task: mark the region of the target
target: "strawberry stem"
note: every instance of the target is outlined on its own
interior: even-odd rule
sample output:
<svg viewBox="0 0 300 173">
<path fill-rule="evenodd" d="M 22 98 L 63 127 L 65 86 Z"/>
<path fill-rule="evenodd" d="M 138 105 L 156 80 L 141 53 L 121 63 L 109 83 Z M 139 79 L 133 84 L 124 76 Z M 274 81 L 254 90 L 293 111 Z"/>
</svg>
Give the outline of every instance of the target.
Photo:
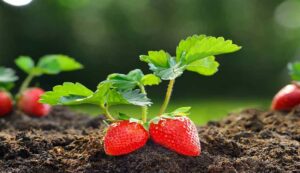
<svg viewBox="0 0 300 173">
<path fill-rule="evenodd" d="M 161 107 L 158 115 L 163 115 L 161 114 L 165 113 L 165 111 L 167 108 L 172 94 L 173 88 L 175 81 L 175 79 L 171 80 L 170 79 L 166 93 L 166 95 L 163 103 Z"/>
<path fill-rule="evenodd" d="M 23 82 L 21 86 L 17 95 L 18 96 L 25 90 L 29 87 L 30 83 L 33 79 L 34 78 L 34 74 L 30 73 L 32 74 L 29 74 Z"/>
<path fill-rule="evenodd" d="M 148 106 L 142 106 L 141 110 L 142 108 L 142 119 L 143 123 L 146 123 L 147 121 L 148 110 Z M 141 93 L 145 94 L 146 96 L 147 93 L 144 86 L 143 85 L 139 85 L 139 87 L 141 91 Z"/>
<path fill-rule="evenodd" d="M 108 106 L 100 105 L 100 106 L 102 109 L 104 113 L 104 114 L 108 120 L 114 121 L 115 119 L 110 113 L 108 109 Z"/>
</svg>

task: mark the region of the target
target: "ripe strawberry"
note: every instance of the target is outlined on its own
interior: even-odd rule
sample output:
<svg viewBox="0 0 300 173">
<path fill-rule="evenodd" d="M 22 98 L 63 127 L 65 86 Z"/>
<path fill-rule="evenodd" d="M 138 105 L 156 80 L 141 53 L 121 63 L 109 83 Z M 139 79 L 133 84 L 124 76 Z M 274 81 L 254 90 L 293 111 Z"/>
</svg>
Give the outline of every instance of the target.
<svg viewBox="0 0 300 173">
<path fill-rule="evenodd" d="M 45 91 L 40 88 L 30 88 L 21 93 L 20 97 L 18 101 L 18 106 L 20 110 L 27 114 L 31 116 L 40 117 L 46 116 L 50 111 L 51 108 L 50 105 L 46 104 L 39 103 L 40 96 L 44 93 L 44 92 Z"/>
<path fill-rule="evenodd" d="M 149 130 L 150 134 L 151 137 L 153 141 L 163 146 L 180 154 L 186 155 L 189 156 L 199 156 L 201 152 L 201 148 L 198 134 L 196 126 L 194 124 L 189 118 L 182 116 L 183 117 L 163 118 L 159 118 L 161 119 L 157 123 L 151 122 Z"/>
<path fill-rule="evenodd" d="M 106 154 L 115 156 L 127 154 L 132 152 L 144 146 L 149 138 L 149 134 L 141 124 L 134 122 L 130 122 L 126 120 L 123 121 L 114 123 L 109 126 L 107 130 L 106 134 L 104 138 L 104 149 L 106 153 Z"/>
<path fill-rule="evenodd" d="M 280 90 L 275 96 L 272 102 L 271 110 L 290 110 L 296 106 L 300 104 L 300 87 L 295 84 L 289 84 Z"/>
<path fill-rule="evenodd" d="M 0 116 L 3 116 L 11 112 L 13 108 L 13 101 L 10 94 L 8 92 L 1 90 L 0 93 Z"/>
</svg>

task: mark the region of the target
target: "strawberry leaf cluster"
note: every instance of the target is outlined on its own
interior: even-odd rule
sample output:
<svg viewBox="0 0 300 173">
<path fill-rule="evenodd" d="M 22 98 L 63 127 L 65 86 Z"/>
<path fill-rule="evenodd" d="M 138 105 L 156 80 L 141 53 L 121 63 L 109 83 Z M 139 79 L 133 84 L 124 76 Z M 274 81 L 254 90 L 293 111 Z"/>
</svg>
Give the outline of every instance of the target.
<svg viewBox="0 0 300 173">
<path fill-rule="evenodd" d="M 10 90 L 14 85 L 14 83 L 17 79 L 18 81 L 18 75 L 17 77 L 14 70 L 10 68 L 0 67 L 0 91 L 1 89 L 4 90 Z"/>
<path fill-rule="evenodd" d="M 95 91 L 89 89 L 83 85 L 79 83 L 74 83 L 66 82 L 61 85 L 55 86 L 52 91 L 48 91 L 41 97 L 40 102 L 52 105 L 64 105 L 85 104 L 89 104 L 98 105 L 109 118 L 111 120 L 115 120 L 110 114 L 108 110 L 110 106 L 117 105 L 125 105 L 146 106 L 150 106 L 152 103 L 150 99 L 146 95 L 144 86 L 152 85 L 156 85 L 160 83 L 160 79 L 154 75 L 150 74 L 144 75 L 141 70 L 138 69 L 130 71 L 128 74 L 123 74 L 115 73 L 108 76 L 107 79 L 99 83 Z"/>
<path fill-rule="evenodd" d="M 79 63 L 77 62 L 72 58 L 68 56 L 64 55 L 48 55 L 41 57 L 37 63 L 36 65 L 34 61 L 31 57 L 27 56 L 21 56 L 16 59 L 15 62 L 18 67 L 28 74 L 32 74 L 35 76 L 39 76 L 44 74 L 51 75 L 55 75 L 61 72 L 66 71 L 70 71 L 82 69 L 84 67 Z"/>
<path fill-rule="evenodd" d="M 176 51 L 176 55 L 177 56 L 173 57 L 168 53 L 162 50 L 158 51 L 149 51 L 147 55 L 141 55 L 139 60 L 146 62 L 149 66 L 152 71 L 163 80 L 172 80 L 182 75 L 185 70 L 195 72 L 201 75 L 209 76 L 214 74 L 218 71 L 219 63 L 216 61 L 214 56 L 221 54 L 234 52 L 242 48 L 235 44 L 233 44 L 231 40 L 226 40 L 222 37 L 217 37 L 219 38 L 203 35 L 195 35 L 181 41 L 177 47 Z"/>
<path fill-rule="evenodd" d="M 61 72 L 82 69 L 83 67 L 81 64 L 70 57 L 65 55 L 45 55 L 39 59 L 36 64 L 30 56 L 21 56 L 16 59 L 15 62 L 18 67 L 28 75 L 20 87 L 18 92 L 15 97 L 15 103 L 17 103 L 17 108 L 26 113 L 27 115 L 40 117 L 48 114 L 50 110 L 50 106 L 39 102 L 40 96 L 45 92 L 40 88 L 36 87 L 32 88 L 29 88 L 30 84 L 34 77 L 39 76 L 46 74 L 51 75 L 56 75 Z M 12 111 L 13 103 L 13 99 L 8 91 L 14 86 L 14 82 L 19 79 L 16 75 L 14 70 L 10 68 L 0 67 L 0 91 L 3 96 L 6 100 L 6 107 L 0 107 L 0 116 L 5 115 Z M 7 111 L 2 111 L 5 109 Z"/>
</svg>

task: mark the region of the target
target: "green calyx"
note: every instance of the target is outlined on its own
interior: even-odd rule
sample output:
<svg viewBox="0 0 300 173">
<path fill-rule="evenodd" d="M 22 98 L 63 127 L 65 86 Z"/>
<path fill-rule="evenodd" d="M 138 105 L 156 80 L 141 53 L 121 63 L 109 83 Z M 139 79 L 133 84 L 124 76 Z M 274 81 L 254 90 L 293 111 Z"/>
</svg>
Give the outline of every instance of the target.
<svg viewBox="0 0 300 173">
<path fill-rule="evenodd" d="M 165 113 L 159 116 L 157 116 L 150 120 L 151 123 L 158 124 L 158 122 L 162 119 L 175 119 L 175 117 L 186 116 L 187 116 L 191 113 L 190 112 L 191 107 L 182 107 L 178 108 L 169 113 Z"/>
</svg>

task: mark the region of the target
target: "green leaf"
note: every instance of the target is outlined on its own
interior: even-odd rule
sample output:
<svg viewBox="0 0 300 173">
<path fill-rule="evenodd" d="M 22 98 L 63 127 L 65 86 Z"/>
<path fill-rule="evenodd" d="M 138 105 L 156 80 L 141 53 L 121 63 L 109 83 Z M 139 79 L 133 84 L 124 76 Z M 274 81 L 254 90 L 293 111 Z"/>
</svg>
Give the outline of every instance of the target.
<svg viewBox="0 0 300 173">
<path fill-rule="evenodd" d="M 69 71 L 81 69 L 84 67 L 79 63 L 77 62 L 73 59 L 67 56 L 63 55 L 48 55 L 41 57 L 36 68 L 41 73 L 52 75 L 54 75 L 64 71 Z"/>
<path fill-rule="evenodd" d="M 149 65 L 150 69 L 151 70 L 153 71 L 155 75 L 159 77 L 163 80 L 171 80 L 176 78 L 182 75 L 184 70 L 185 70 L 185 66 L 183 66 L 179 63 L 176 63 L 175 59 L 172 57 L 170 57 L 168 61 L 168 67 L 164 67 L 156 66 L 155 65 L 150 63 Z"/>
<path fill-rule="evenodd" d="M 16 64 L 20 69 L 29 74 L 33 69 L 35 65 L 34 62 L 31 57 L 27 56 L 19 56 L 15 61 Z"/>
<path fill-rule="evenodd" d="M 190 71 L 196 72 L 202 75 L 209 76 L 214 74 L 218 71 L 219 63 L 216 61 L 214 56 L 210 56 L 210 57 L 203 58 L 198 60 L 191 63 L 186 66 L 186 69 Z"/>
<path fill-rule="evenodd" d="M 45 74 L 52 75 L 57 74 L 61 72 L 60 66 L 57 60 L 52 58 L 51 58 L 44 57 L 40 59 L 38 63 L 36 69 L 35 67 L 36 71 L 37 76 L 38 75 Z"/>
<path fill-rule="evenodd" d="M 233 44 L 231 40 L 226 40 L 222 37 L 214 37 L 203 35 L 195 35 L 181 41 L 177 47 L 176 52 L 176 58 L 170 56 L 169 54 L 162 50 L 158 51 L 149 51 L 148 55 L 144 55 L 140 56 L 140 60 L 148 63 L 150 70 L 152 70 L 154 74 L 159 77 L 163 80 L 172 80 L 182 75 L 185 69 L 191 71 L 196 72 L 203 75 L 212 75 L 218 71 L 219 62 L 215 61 L 214 55 L 217 55 L 227 53 L 234 52 L 242 48 L 235 44 Z"/>
<path fill-rule="evenodd" d="M 126 101 L 130 104 L 138 106 L 148 106 L 152 104 L 152 103 L 149 98 L 147 98 L 145 94 L 140 93 L 140 90 L 136 89 L 137 90 L 129 91 L 121 92 L 122 95 Z"/>
<path fill-rule="evenodd" d="M 62 71 L 71 71 L 81 69 L 83 68 L 83 65 L 78 62 L 72 58 L 68 56 L 64 55 L 46 55 L 41 58 L 41 62 L 42 60 L 46 60 L 50 61 L 53 60 L 57 61 L 57 62 L 59 65 L 59 70 Z"/>
<path fill-rule="evenodd" d="M 93 103 L 100 105 L 104 105 L 108 103 L 107 102 L 108 98 L 113 96 L 112 94 L 114 93 L 110 92 L 112 86 L 112 82 L 105 81 L 98 84 L 97 89 L 92 96 L 88 98 L 88 102 Z"/>
<path fill-rule="evenodd" d="M 137 69 L 130 71 L 127 75 L 127 76 L 130 80 L 137 81 L 141 81 L 142 77 L 144 76 L 143 72 L 139 69 Z"/>
<path fill-rule="evenodd" d="M 186 57 L 186 55 L 190 49 L 194 46 L 195 46 L 196 43 L 200 41 L 206 37 L 206 35 L 192 35 L 194 36 L 190 36 L 185 39 L 180 41 L 178 47 L 177 45 L 176 54 L 176 60 L 177 62 L 181 60 L 184 57 Z"/>
<path fill-rule="evenodd" d="M 112 85 L 113 85 L 111 81 L 103 81 L 98 85 L 97 89 L 94 94 L 89 97 L 88 97 L 83 100 L 80 102 L 93 104 L 100 105 L 105 106 L 103 105 L 109 106 L 121 104 L 129 104 L 121 94 L 121 93 L 116 90 Z"/>
<path fill-rule="evenodd" d="M 139 69 L 136 69 L 131 71 L 127 74 L 122 74 L 116 73 L 112 74 L 107 77 L 107 80 L 111 81 L 115 87 L 121 90 L 131 90 L 138 86 L 141 81 L 143 76 L 144 76 L 143 72 Z"/>
<path fill-rule="evenodd" d="M 181 62 L 185 64 L 189 64 L 195 61 L 206 57 L 211 56 L 238 51 L 241 47 L 235 44 L 233 44 L 231 40 L 226 40 L 222 37 L 214 37 L 203 35 L 195 35 L 193 36 L 187 38 L 187 39 L 180 41 L 180 42 L 176 50 L 176 60 L 177 62 Z"/>
<path fill-rule="evenodd" d="M 141 83 L 145 86 L 150 85 L 148 86 L 157 85 L 161 82 L 160 78 L 153 74 L 148 74 L 144 76 L 143 76 L 141 80 Z"/>
<path fill-rule="evenodd" d="M 141 94 L 139 90 L 127 90 L 119 91 L 118 88 L 117 88 L 113 86 L 113 82 L 109 81 L 104 81 L 99 84 L 98 87 L 97 91 L 90 97 L 86 99 L 86 102 L 93 103 L 98 103 L 98 105 L 108 105 L 108 106 L 124 104 L 128 104 L 140 106 L 150 105 L 151 103 L 149 99 L 147 98 L 145 94 Z"/>
<path fill-rule="evenodd" d="M 300 81 L 300 62 L 296 62 L 294 63 L 289 63 L 288 66 L 289 73 L 292 79 L 292 80 L 299 81 Z"/>
<path fill-rule="evenodd" d="M 136 88 L 137 86 L 142 85 L 146 86 L 147 85 L 157 85 L 161 82 L 160 78 L 159 78 L 153 74 L 149 74 L 145 75 L 143 73 L 140 69 L 136 69 L 131 71 L 127 74 L 122 74 L 116 73 L 112 74 L 107 77 L 107 80 L 112 82 L 114 87 L 118 88 L 120 90 L 132 90 Z"/>
<path fill-rule="evenodd" d="M 130 118 L 131 117 L 124 113 L 119 113 L 119 118 L 117 119 L 122 120 L 129 120 Z"/>
<path fill-rule="evenodd" d="M 163 67 L 168 67 L 168 60 L 170 57 L 170 55 L 166 52 L 162 50 L 158 51 L 150 51 L 149 50 L 148 55 L 142 55 L 140 56 L 140 60 L 145 62 L 150 63 L 156 66 Z"/>
<path fill-rule="evenodd" d="M 0 90 L 3 89 L 7 91 L 11 90 L 14 86 L 15 84 L 11 82 L 7 83 L 1 83 L 0 81 Z"/>
<path fill-rule="evenodd" d="M 19 79 L 18 78 L 15 74 L 15 71 L 14 70 L 10 68 L 0 67 L 0 83 L 10 83 L 15 81 Z"/>
<path fill-rule="evenodd" d="M 0 89 L 3 89 L 8 91 L 14 87 L 14 82 L 19 79 L 18 78 L 15 74 L 15 71 L 14 70 L 10 68 L 0 67 Z"/>
<path fill-rule="evenodd" d="M 90 96 L 93 95 L 93 92 L 81 84 L 79 83 L 64 82 L 63 85 L 58 85 L 54 87 L 52 91 L 45 92 L 41 97 L 40 102 L 52 105 L 67 104 L 80 104 L 84 102 L 83 100 L 84 100 Z"/>
<path fill-rule="evenodd" d="M 134 105 L 143 106 L 151 104 L 150 100 L 143 94 L 138 91 L 140 90 L 135 90 L 119 91 L 114 87 L 112 81 L 104 81 L 99 84 L 97 88 L 96 92 L 93 92 L 81 84 L 79 83 L 74 83 L 66 82 L 62 85 L 55 86 L 52 91 L 47 92 L 41 96 L 40 102 L 52 105 L 64 105 L 85 104 L 94 104 L 100 106 L 110 106 L 120 104 L 130 104 Z"/>
<path fill-rule="evenodd" d="M 130 104 L 124 97 L 120 92 L 115 89 L 111 88 L 107 93 L 106 100 L 105 99 L 105 104 L 109 106 L 115 105 Z"/>
</svg>

